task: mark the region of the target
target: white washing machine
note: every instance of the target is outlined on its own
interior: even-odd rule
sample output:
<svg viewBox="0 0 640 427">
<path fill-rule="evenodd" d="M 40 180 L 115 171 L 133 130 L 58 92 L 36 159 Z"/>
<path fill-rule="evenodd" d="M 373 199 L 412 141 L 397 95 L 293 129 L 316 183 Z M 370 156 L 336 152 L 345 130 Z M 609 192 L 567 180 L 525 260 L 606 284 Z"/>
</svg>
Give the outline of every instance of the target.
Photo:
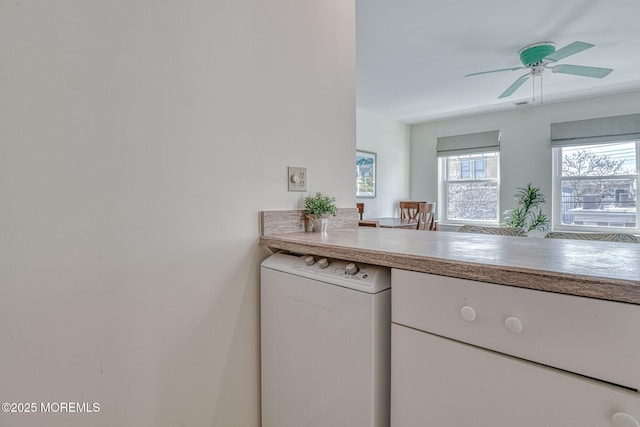
<svg viewBox="0 0 640 427">
<path fill-rule="evenodd" d="M 391 310 L 390 269 L 383 267 L 352 263 L 346 261 L 287 253 L 277 253 L 265 260 L 261 267 L 261 353 L 262 427 L 387 427 L 390 422 L 390 344 Z"/>
</svg>

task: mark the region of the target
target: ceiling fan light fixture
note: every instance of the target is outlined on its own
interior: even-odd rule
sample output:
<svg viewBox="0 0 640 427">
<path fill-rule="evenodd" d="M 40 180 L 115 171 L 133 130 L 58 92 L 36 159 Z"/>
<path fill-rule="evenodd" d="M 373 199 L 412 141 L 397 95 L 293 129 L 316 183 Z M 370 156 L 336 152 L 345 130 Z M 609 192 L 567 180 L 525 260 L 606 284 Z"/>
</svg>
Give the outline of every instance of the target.
<svg viewBox="0 0 640 427">
<path fill-rule="evenodd" d="M 541 63 L 544 58 L 549 55 L 556 51 L 556 43 L 547 41 L 532 44 L 524 47 L 520 49 L 518 53 L 521 61 L 526 68 L 532 65 L 537 63 Z"/>
</svg>

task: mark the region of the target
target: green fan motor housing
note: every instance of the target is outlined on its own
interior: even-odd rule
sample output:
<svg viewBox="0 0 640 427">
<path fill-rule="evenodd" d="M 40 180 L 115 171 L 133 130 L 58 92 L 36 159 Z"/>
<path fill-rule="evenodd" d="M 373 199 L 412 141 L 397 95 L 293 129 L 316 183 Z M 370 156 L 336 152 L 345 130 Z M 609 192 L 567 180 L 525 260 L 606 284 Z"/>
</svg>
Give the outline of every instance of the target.
<svg viewBox="0 0 640 427">
<path fill-rule="evenodd" d="M 549 42 L 545 42 L 541 43 L 538 43 L 524 47 L 519 52 L 519 54 L 521 61 L 525 67 L 529 67 L 533 64 L 539 63 L 547 56 L 555 52 L 556 51 L 556 47 L 555 43 Z"/>
</svg>

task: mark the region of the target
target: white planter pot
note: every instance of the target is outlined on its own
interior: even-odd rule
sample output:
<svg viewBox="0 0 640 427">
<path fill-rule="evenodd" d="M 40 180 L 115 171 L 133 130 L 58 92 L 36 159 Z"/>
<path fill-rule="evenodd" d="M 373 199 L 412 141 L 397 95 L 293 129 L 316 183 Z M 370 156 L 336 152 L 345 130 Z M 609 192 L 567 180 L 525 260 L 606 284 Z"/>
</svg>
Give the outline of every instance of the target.
<svg viewBox="0 0 640 427">
<path fill-rule="evenodd" d="M 328 228 L 329 216 L 327 215 L 318 216 L 314 215 L 308 215 L 308 217 L 311 222 L 313 232 L 317 232 L 326 233 Z"/>
</svg>

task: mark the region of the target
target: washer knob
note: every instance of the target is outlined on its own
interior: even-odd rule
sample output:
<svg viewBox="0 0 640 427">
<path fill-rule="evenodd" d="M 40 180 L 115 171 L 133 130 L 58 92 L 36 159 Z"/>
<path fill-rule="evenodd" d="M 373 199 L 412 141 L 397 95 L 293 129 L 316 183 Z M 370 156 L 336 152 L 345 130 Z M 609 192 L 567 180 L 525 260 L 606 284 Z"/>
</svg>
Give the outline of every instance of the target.
<svg viewBox="0 0 640 427">
<path fill-rule="evenodd" d="M 505 322 L 505 326 L 510 332 L 515 333 L 520 333 L 523 329 L 523 324 L 522 320 L 517 317 L 513 316 L 509 316 L 511 317 L 506 318 L 504 324 Z"/>
<path fill-rule="evenodd" d="M 327 268 L 330 264 L 330 263 L 327 258 L 323 258 L 318 261 L 318 264 L 321 269 Z"/>
<path fill-rule="evenodd" d="M 630 415 L 626 413 L 619 412 L 614 414 L 611 419 L 615 427 L 640 427 L 640 423 L 637 419 Z"/>
<path fill-rule="evenodd" d="M 476 312 L 474 308 L 470 306 L 466 305 L 461 308 L 460 312 L 463 319 L 469 322 L 475 321 L 476 317 Z"/>
<path fill-rule="evenodd" d="M 359 270 L 358 266 L 354 263 L 350 263 L 346 265 L 345 269 L 345 273 L 351 275 L 355 275 Z"/>
<path fill-rule="evenodd" d="M 307 256 L 305 259 L 305 264 L 308 266 L 312 266 L 316 262 L 314 257 L 312 256 Z"/>
</svg>

